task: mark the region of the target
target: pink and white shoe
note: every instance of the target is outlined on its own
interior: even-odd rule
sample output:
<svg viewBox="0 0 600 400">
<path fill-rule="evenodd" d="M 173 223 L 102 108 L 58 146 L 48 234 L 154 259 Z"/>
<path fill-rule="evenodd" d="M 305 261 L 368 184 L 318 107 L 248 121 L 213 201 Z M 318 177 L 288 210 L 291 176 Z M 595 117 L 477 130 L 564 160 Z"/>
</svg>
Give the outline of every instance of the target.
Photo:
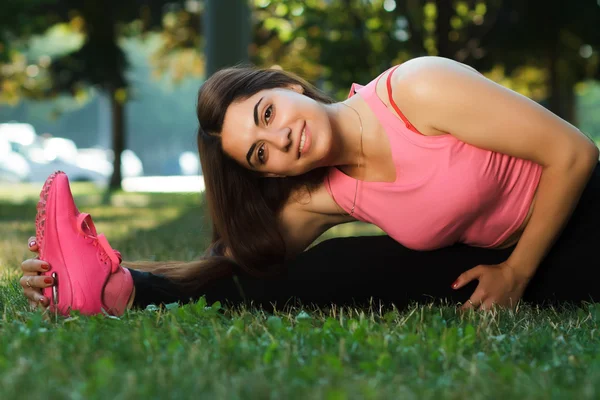
<svg viewBox="0 0 600 400">
<path fill-rule="evenodd" d="M 100 314 L 103 310 L 112 315 L 122 315 L 126 309 L 128 301 L 133 289 L 133 281 L 129 270 L 120 266 L 121 260 L 120 253 L 112 249 L 104 235 L 98 235 L 90 215 L 78 211 L 71 192 L 67 175 L 63 172 L 57 171 L 48 178 L 43 186 L 37 208 L 36 225 L 36 238 L 39 249 L 39 257 L 50 264 L 50 270 L 43 275 L 54 277 L 54 286 L 44 289 L 43 293 L 50 301 L 50 310 L 67 316 L 71 310 L 76 310 L 85 315 Z"/>
</svg>

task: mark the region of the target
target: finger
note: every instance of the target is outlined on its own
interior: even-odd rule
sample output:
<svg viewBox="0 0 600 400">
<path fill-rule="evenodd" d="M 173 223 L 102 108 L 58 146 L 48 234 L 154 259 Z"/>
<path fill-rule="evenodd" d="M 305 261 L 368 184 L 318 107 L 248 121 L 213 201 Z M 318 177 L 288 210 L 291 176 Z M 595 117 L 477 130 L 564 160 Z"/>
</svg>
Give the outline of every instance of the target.
<svg viewBox="0 0 600 400">
<path fill-rule="evenodd" d="M 42 311 L 46 309 L 48 307 L 41 301 L 39 301 L 37 302 L 29 300 L 29 306 L 31 311 L 35 311 L 35 310 L 39 309 Z"/>
<path fill-rule="evenodd" d="M 495 302 L 491 301 L 488 300 L 488 301 L 483 302 L 478 309 L 479 311 L 486 312 L 490 312 L 496 308 L 497 306 L 497 304 Z"/>
<path fill-rule="evenodd" d="M 481 306 L 481 302 L 476 301 L 471 299 L 469 299 L 461 306 L 461 310 L 466 311 L 470 310 L 471 309 L 475 311 L 479 309 Z"/>
<path fill-rule="evenodd" d="M 483 304 L 483 297 L 480 291 L 476 290 L 475 291 L 467 301 L 463 304 L 461 308 L 462 310 L 477 309 Z"/>
<path fill-rule="evenodd" d="M 458 289 L 464 286 L 473 280 L 478 279 L 482 274 L 484 270 L 484 266 L 479 265 L 462 273 L 452 285 L 451 287 L 454 289 Z"/>
<path fill-rule="evenodd" d="M 30 251 L 34 252 L 38 252 L 39 249 L 36 238 L 34 237 L 30 237 L 28 241 L 28 246 Z"/>
<path fill-rule="evenodd" d="M 37 259 L 29 259 L 22 262 L 21 268 L 24 273 L 42 273 L 46 272 L 50 270 L 49 264 L 45 261 Z"/>
<path fill-rule="evenodd" d="M 47 308 L 50 304 L 50 300 L 46 297 L 41 297 L 38 301 L 38 306 L 43 310 Z"/>
<path fill-rule="evenodd" d="M 40 289 L 52 286 L 55 280 L 51 277 L 42 275 L 36 276 L 29 275 L 25 275 L 21 277 L 20 282 L 21 286 L 25 289 Z"/>
<path fill-rule="evenodd" d="M 469 299 L 459 308 L 463 311 L 467 311 L 470 309 L 475 309 L 475 303 L 470 299 Z"/>
<path fill-rule="evenodd" d="M 24 294 L 32 305 L 32 303 L 40 304 L 43 306 L 47 306 L 47 303 L 49 303 L 49 299 L 48 299 L 39 291 L 35 289 L 31 289 L 29 288 L 24 290 Z"/>
</svg>

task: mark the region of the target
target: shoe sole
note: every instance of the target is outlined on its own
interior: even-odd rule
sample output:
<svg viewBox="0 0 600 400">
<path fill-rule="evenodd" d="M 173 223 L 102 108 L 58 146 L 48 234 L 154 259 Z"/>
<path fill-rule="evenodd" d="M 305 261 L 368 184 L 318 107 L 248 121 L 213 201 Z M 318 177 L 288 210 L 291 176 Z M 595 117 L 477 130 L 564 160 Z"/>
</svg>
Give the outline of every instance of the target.
<svg viewBox="0 0 600 400">
<path fill-rule="evenodd" d="M 36 239 L 40 252 L 40 259 L 50 262 L 50 271 L 42 273 L 42 275 L 51 276 L 55 279 L 54 285 L 43 289 L 43 295 L 50 300 L 49 309 L 53 312 L 58 311 L 64 314 L 68 314 L 68 310 L 60 310 L 61 299 L 58 295 L 59 289 L 59 285 L 65 286 L 69 286 L 69 275 L 65 265 L 64 259 L 60 242 L 54 243 L 60 256 L 60 260 L 45 260 L 46 256 L 44 249 L 46 244 L 46 229 L 50 228 L 55 230 L 53 233 L 58 242 L 58 233 L 56 232 L 56 226 L 46 223 L 48 207 L 48 200 L 52 198 L 52 189 L 57 177 L 61 175 L 67 176 L 63 171 L 56 171 L 48 177 L 44 184 L 40 193 L 40 198 L 37 205 L 36 224 Z M 54 201 L 54 215 L 56 218 L 56 201 Z M 64 295 L 71 289 L 67 287 L 67 292 L 63 291 Z M 58 296 L 58 303 L 55 302 Z"/>
<path fill-rule="evenodd" d="M 37 210 L 35 222 L 36 228 L 36 240 L 39 248 L 41 249 L 43 245 L 43 241 L 45 230 L 46 209 L 47 199 L 54 180 L 57 175 L 63 173 L 62 171 L 56 171 L 49 176 L 46 180 L 44 184 L 40 193 L 40 197 L 36 208 Z"/>
</svg>

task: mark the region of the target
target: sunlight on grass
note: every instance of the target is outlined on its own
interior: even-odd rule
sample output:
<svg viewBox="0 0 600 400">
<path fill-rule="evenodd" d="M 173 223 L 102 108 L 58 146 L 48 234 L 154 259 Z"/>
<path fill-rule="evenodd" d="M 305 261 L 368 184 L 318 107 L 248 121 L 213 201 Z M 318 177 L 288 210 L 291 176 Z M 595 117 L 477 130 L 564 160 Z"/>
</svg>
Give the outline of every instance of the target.
<svg viewBox="0 0 600 400">
<path fill-rule="evenodd" d="M 109 205 L 101 205 L 103 195 L 94 185 L 74 183 L 72 189 L 79 211 L 91 214 L 99 233 L 103 233 L 108 237 L 112 245 L 123 252 L 124 256 L 131 260 L 133 258 L 154 259 L 158 258 L 156 250 L 168 252 L 170 244 L 158 243 L 149 243 L 145 240 L 146 232 L 151 232 L 168 223 L 177 220 L 185 213 L 195 208 L 198 214 L 188 217 L 180 225 L 183 232 L 202 231 L 203 209 L 200 208 L 200 196 L 196 194 L 180 194 L 158 195 L 136 193 L 132 194 L 114 194 Z M 0 189 L 0 252 L 0 274 L 4 270 L 17 268 L 24 259 L 33 257 L 26 247 L 28 238 L 35 235 L 35 222 L 36 206 L 40 190 L 32 185 L 18 185 L 18 190 L 10 191 Z M 182 251 L 182 258 L 190 258 L 190 251 Z M 194 256 L 200 253 L 202 249 L 198 249 Z M 155 237 L 164 239 L 164 234 Z M 184 239 L 182 243 L 189 244 Z M 176 250 L 180 246 L 173 246 Z"/>
<path fill-rule="evenodd" d="M 0 201 L 5 202 L 3 201 L 14 203 L 22 203 L 30 201 L 37 201 L 41 190 L 43 186 L 43 183 L 24 183 L 14 184 L 0 183 Z M 77 182 L 70 185 L 74 196 L 79 196 L 84 195 L 89 198 L 94 197 L 98 202 L 102 194 L 102 190 L 92 183 L 81 183 Z"/>
<path fill-rule="evenodd" d="M 498 310 L 488 313 L 460 313 L 454 305 L 415 304 L 401 310 L 374 304 L 369 308 L 336 307 L 283 307 L 272 313 L 246 306 L 226 307 L 218 303 L 208 305 L 203 297 L 196 303 L 132 310 L 121 318 L 85 317 L 75 313 L 67 319 L 30 311 L 18 281 L 20 261 L 30 256 L 24 243 L 34 230 L 36 190 L 4 193 L 0 203 L 0 355 L 0 397 L 9 399 L 25 397 L 35 399 L 94 398 L 187 398 L 228 399 L 233 398 L 314 399 L 456 399 L 468 398 L 597 399 L 600 395 L 600 363 L 599 340 L 600 304 L 585 304 L 580 307 L 541 309 L 522 304 L 516 311 Z M 106 234 L 112 246 L 122 252 L 126 260 L 190 260 L 199 256 L 209 243 L 210 231 L 199 195 L 116 194 L 109 204 L 101 204 L 102 194 L 86 185 L 72 187 L 80 210 L 91 213 L 99 230 Z M 360 223 L 350 223 L 328 231 L 323 238 L 340 235 L 380 234 L 379 229 Z"/>
</svg>

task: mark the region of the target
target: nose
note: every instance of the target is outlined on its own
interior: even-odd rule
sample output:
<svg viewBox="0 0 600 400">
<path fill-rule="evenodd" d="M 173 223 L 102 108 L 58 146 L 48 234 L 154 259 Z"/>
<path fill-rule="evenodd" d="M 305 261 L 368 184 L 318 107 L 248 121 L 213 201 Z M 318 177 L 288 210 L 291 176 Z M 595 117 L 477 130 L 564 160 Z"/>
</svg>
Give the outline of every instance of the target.
<svg viewBox="0 0 600 400">
<path fill-rule="evenodd" d="M 291 135 L 292 131 L 291 128 L 280 128 L 279 130 L 269 132 L 265 135 L 269 138 L 266 139 L 279 149 L 286 151 L 291 143 Z"/>
</svg>

